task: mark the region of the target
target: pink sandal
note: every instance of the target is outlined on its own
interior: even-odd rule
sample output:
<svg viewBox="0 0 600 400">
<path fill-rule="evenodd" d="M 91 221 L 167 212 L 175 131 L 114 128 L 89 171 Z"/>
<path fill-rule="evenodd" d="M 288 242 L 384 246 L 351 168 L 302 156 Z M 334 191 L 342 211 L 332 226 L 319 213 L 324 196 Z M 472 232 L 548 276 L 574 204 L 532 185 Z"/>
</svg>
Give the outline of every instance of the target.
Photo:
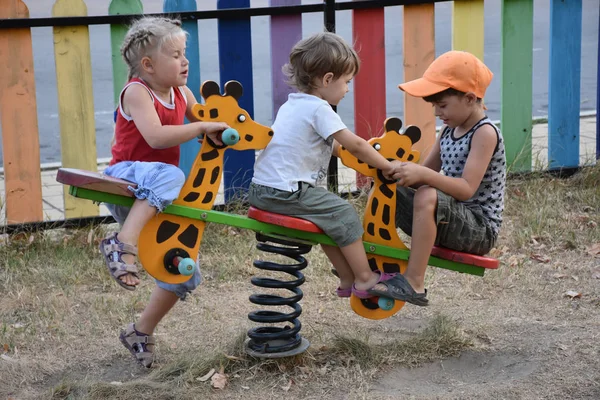
<svg viewBox="0 0 600 400">
<path fill-rule="evenodd" d="M 353 285 L 351 291 L 355 296 L 361 299 L 365 299 L 373 297 L 378 295 L 372 293 L 373 288 L 365 290 L 360 290 L 356 289 L 355 285 Z M 379 278 L 374 287 L 378 284 L 385 282 L 393 278 L 399 274 L 395 273 L 393 274 L 385 273 L 379 271 L 374 271 L 379 274 Z"/>
</svg>

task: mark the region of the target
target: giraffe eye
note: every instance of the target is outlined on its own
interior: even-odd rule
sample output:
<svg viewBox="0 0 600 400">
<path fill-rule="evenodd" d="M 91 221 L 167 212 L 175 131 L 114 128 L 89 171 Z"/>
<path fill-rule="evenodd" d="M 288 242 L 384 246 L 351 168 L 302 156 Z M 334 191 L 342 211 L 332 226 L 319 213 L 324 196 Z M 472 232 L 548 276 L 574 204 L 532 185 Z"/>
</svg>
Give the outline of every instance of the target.
<svg viewBox="0 0 600 400">
<path fill-rule="evenodd" d="M 240 122 L 245 122 L 246 118 L 245 115 L 241 114 L 239 116 L 238 114 L 237 120 Z"/>
<path fill-rule="evenodd" d="M 378 151 L 381 149 L 381 145 L 378 143 L 377 143 L 373 145 L 374 149 Z"/>
</svg>

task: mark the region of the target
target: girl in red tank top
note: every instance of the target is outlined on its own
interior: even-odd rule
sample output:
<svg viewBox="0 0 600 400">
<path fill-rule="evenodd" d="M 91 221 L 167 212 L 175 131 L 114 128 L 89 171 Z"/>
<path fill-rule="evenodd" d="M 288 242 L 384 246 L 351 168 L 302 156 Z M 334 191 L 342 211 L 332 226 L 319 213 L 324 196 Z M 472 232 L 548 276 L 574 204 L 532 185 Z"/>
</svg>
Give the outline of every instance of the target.
<svg viewBox="0 0 600 400">
<path fill-rule="evenodd" d="M 180 144 L 205 134 L 218 144 L 222 143 L 217 135 L 229 127 L 226 123 L 197 121 L 190 111 L 197 102 L 190 89 L 186 87 L 189 65 L 185 53 L 187 33 L 182 30 L 180 21 L 165 18 L 145 17 L 133 23 L 128 32 L 121 47 L 121 53 L 129 69 L 129 79 L 120 95 L 110 166 L 105 170 L 105 174 L 130 181 L 137 185 L 135 189 L 130 188 L 137 198 L 131 208 L 108 205 L 109 210 L 121 225 L 120 232 L 112 234 L 102 241 L 100 247 L 110 274 L 123 287 L 132 291 L 139 283 L 138 271 L 135 263 L 136 248 L 141 229 L 156 213 L 161 211 L 177 197 L 185 181 L 184 173 L 178 168 Z M 136 324 L 131 324 L 121 332 L 121 341 L 144 366 L 149 367 L 153 360 L 153 333 L 157 324 L 176 303 L 199 284 L 200 276 L 198 270 L 188 282 L 177 285 L 169 285 L 158 281 L 149 303 Z M 184 125 L 184 116 L 191 122 Z"/>
</svg>

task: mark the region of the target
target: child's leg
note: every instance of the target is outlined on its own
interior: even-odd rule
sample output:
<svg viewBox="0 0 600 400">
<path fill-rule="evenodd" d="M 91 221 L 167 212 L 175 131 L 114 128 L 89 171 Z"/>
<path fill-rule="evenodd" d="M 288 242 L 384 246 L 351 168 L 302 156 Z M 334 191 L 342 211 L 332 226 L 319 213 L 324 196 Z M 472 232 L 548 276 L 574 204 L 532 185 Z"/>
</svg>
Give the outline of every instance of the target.
<svg viewBox="0 0 600 400">
<path fill-rule="evenodd" d="M 346 291 L 351 288 L 355 280 L 354 274 L 351 268 L 339 247 L 326 245 L 321 245 L 321 247 L 330 261 L 335 269 L 340 280 L 339 288 Z"/>
<path fill-rule="evenodd" d="M 158 324 L 177 302 L 179 298 L 176 293 L 164 289 L 158 286 L 156 286 L 153 291 L 150 300 L 135 325 L 136 330 L 148 335 L 152 335 L 155 329 Z"/>
<path fill-rule="evenodd" d="M 436 190 L 431 187 L 421 187 L 416 192 L 414 196 L 411 248 L 407 269 L 403 275 L 417 293 L 422 293 L 425 291 L 424 284 L 425 273 L 433 245 L 434 245 L 437 233 L 436 218 L 435 216 L 438 199 Z"/>
<path fill-rule="evenodd" d="M 124 221 L 117 221 L 122 224 L 121 231 L 115 236 L 109 237 L 102 242 L 101 247 L 111 274 L 120 281 L 122 286 L 132 290 L 139 282 L 135 265 L 135 251 L 121 251 L 127 245 L 129 250 L 136 248 L 141 231 L 146 223 L 155 215 L 176 199 L 185 181 L 185 176 L 180 169 L 172 165 L 155 162 L 121 162 L 106 169 L 105 174 L 138 184 L 136 188 L 130 187 L 136 198 Z"/>
</svg>

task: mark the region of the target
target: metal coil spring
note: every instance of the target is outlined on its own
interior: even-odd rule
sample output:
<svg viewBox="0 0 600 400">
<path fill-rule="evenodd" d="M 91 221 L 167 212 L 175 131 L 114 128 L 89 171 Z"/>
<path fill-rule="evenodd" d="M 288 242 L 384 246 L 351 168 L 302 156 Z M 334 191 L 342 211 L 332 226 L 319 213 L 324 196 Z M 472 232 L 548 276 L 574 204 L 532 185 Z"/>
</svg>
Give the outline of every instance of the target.
<svg viewBox="0 0 600 400">
<path fill-rule="evenodd" d="M 254 304 L 270 306 L 289 306 L 294 310 L 289 313 L 261 310 L 249 313 L 248 317 L 251 321 L 259 323 L 273 323 L 290 322 L 292 326 L 287 325 L 283 327 L 272 326 L 254 328 L 248 331 L 249 340 L 247 346 L 252 350 L 261 354 L 287 352 L 300 346 L 303 340 L 299 333 L 302 325 L 298 319 L 302 311 L 301 306 L 297 303 L 303 298 L 303 291 L 298 287 L 305 282 L 304 274 L 300 271 L 307 267 L 308 262 L 302 255 L 310 252 L 312 245 L 296 242 L 291 239 L 278 238 L 256 233 L 257 249 L 269 253 L 282 255 L 297 261 L 293 264 L 283 264 L 267 261 L 257 260 L 252 263 L 256 268 L 264 270 L 284 272 L 291 275 L 297 279 L 286 281 L 270 278 L 253 277 L 250 282 L 256 286 L 265 288 L 286 289 L 292 292 L 294 296 L 286 297 L 268 294 L 252 294 L 249 299 Z"/>
</svg>

